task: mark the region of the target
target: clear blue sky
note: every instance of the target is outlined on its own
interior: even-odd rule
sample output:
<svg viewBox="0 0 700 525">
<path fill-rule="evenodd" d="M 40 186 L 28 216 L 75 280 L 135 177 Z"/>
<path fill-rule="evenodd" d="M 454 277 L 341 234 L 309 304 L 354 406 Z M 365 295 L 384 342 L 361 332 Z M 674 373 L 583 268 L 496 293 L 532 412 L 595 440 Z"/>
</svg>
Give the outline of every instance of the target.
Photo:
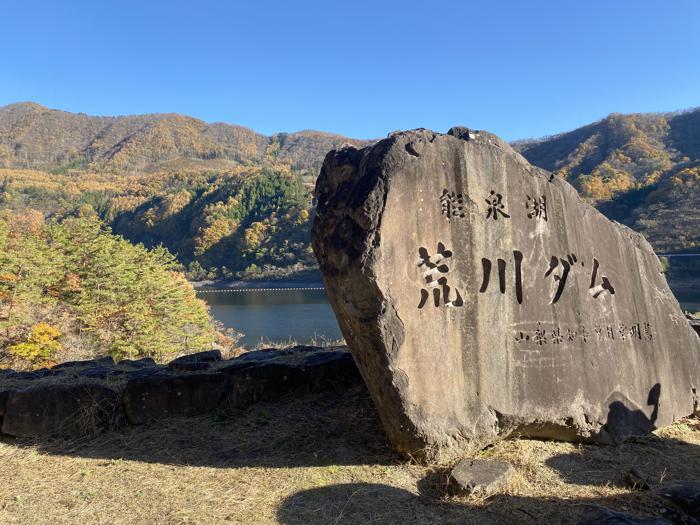
<svg viewBox="0 0 700 525">
<path fill-rule="evenodd" d="M 5 0 L 0 8 L 0 105 L 26 100 L 69 111 L 101 115 L 177 112 L 204 119 L 244 125 L 265 133 L 315 128 L 361 138 L 380 137 L 393 130 L 425 126 L 442 132 L 457 124 L 490 130 L 510 140 L 560 132 L 597 120 L 612 112 L 668 111 L 700 105 L 700 1 L 694 0 L 410 1 L 297 1 L 123 0 L 61 1 Z"/>
</svg>

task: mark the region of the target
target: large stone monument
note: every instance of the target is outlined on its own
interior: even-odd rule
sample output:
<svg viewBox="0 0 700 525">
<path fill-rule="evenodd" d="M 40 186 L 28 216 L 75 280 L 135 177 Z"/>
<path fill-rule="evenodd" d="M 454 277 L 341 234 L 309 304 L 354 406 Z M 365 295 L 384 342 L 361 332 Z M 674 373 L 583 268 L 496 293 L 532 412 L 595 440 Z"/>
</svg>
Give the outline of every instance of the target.
<svg viewBox="0 0 700 525">
<path fill-rule="evenodd" d="M 328 153 L 316 185 L 317 216 L 313 231 L 313 245 L 338 322 L 374 400 L 387 433 L 399 451 L 446 459 L 454 453 L 480 447 L 509 435 L 610 442 L 648 432 L 696 411 L 700 384 L 700 340 L 690 328 L 667 284 L 658 258 L 642 235 L 609 220 L 582 200 L 567 182 L 530 164 L 503 141 L 490 133 L 454 128 L 445 135 L 426 130 L 403 131 L 362 150 L 349 146 Z"/>
</svg>

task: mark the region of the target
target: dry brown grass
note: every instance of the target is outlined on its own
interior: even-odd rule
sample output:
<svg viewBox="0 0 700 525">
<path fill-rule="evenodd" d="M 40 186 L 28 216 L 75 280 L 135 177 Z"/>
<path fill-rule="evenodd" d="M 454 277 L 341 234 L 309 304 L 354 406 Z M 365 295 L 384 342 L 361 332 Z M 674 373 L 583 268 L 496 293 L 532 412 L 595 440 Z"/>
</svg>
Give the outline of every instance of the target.
<svg viewBox="0 0 700 525">
<path fill-rule="evenodd" d="M 648 492 L 632 491 L 621 482 L 632 465 L 647 474 L 654 484 L 664 480 L 697 478 L 700 471 L 700 432 L 696 422 L 676 425 L 650 438 L 612 448 L 523 440 L 507 440 L 483 452 L 481 456 L 506 459 L 514 464 L 518 473 L 508 494 L 485 500 L 449 496 L 446 490 L 446 471 L 413 464 L 392 453 L 376 420 L 375 411 L 362 388 L 256 405 L 242 412 L 168 421 L 101 435 L 86 441 L 0 441 L 0 524 L 69 523 L 148 524 L 284 523 L 308 525 L 318 523 L 467 523 L 490 524 L 513 523 L 572 523 L 581 504 L 594 502 L 632 513 L 648 514 L 661 513 L 660 501 Z"/>
<path fill-rule="evenodd" d="M 254 344 L 251 349 L 244 349 L 244 353 L 246 351 L 265 349 L 273 349 L 284 350 L 301 344 L 300 342 L 290 337 L 286 340 L 281 341 L 261 340 Z M 312 337 L 309 341 L 301 346 L 312 346 L 324 348 L 346 346 L 346 342 L 343 338 L 331 339 L 324 337 Z"/>
</svg>

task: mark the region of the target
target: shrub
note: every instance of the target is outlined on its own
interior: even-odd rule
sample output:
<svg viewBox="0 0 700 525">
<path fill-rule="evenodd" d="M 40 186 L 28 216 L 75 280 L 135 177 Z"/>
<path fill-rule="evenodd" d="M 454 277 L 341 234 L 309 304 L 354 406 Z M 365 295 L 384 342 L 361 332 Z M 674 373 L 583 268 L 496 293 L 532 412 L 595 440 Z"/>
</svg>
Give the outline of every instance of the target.
<svg viewBox="0 0 700 525">
<path fill-rule="evenodd" d="M 23 360 L 30 363 L 51 358 L 60 360 L 66 354 L 80 350 L 83 355 L 111 354 L 115 359 L 149 357 L 161 360 L 173 355 L 210 349 L 217 337 L 217 332 L 205 303 L 197 298 L 194 290 L 181 273 L 173 256 L 164 247 L 148 250 L 141 245 L 134 245 L 104 228 L 95 216 L 72 217 L 35 228 L 17 228 L 23 221 L 7 214 L 0 218 L 0 360 Z"/>
<path fill-rule="evenodd" d="M 8 347 L 8 353 L 14 361 L 26 362 L 32 364 L 44 361 L 50 361 L 62 347 L 58 339 L 61 335 L 60 330 L 46 323 L 37 323 L 31 330 L 25 341 Z"/>
</svg>

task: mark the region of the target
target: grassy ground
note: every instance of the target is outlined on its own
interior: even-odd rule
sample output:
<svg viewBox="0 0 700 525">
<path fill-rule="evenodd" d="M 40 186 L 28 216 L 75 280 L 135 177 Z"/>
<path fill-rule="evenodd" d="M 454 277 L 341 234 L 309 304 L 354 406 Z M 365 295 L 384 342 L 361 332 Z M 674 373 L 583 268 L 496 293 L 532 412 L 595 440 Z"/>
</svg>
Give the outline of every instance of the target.
<svg viewBox="0 0 700 525">
<path fill-rule="evenodd" d="M 0 523 L 5 524 L 161 524 L 272 523 L 304 524 L 389 523 L 466 523 L 483 524 L 520 523 L 572 523 L 582 505 L 592 502 L 631 513 L 662 515 L 662 502 L 647 491 L 634 491 L 622 483 L 631 466 L 645 473 L 655 484 L 665 480 L 697 478 L 700 474 L 700 430 L 695 420 L 666 429 L 649 438 L 615 448 L 611 448 L 511 439 L 483 452 L 482 456 L 505 459 L 513 463 L 518 472 L 508 494 L 485 500 L 447 495 L 445 470 L 415 465 L 392 453 L 382 433 L 365 390 L 359 387 L 350 390 L 256 405 L 242 412 L 168 421 L 106 434 L 81 442 L 50 441 L 36 442 L 10 440 L 0 441 Z"/>
</svg>

